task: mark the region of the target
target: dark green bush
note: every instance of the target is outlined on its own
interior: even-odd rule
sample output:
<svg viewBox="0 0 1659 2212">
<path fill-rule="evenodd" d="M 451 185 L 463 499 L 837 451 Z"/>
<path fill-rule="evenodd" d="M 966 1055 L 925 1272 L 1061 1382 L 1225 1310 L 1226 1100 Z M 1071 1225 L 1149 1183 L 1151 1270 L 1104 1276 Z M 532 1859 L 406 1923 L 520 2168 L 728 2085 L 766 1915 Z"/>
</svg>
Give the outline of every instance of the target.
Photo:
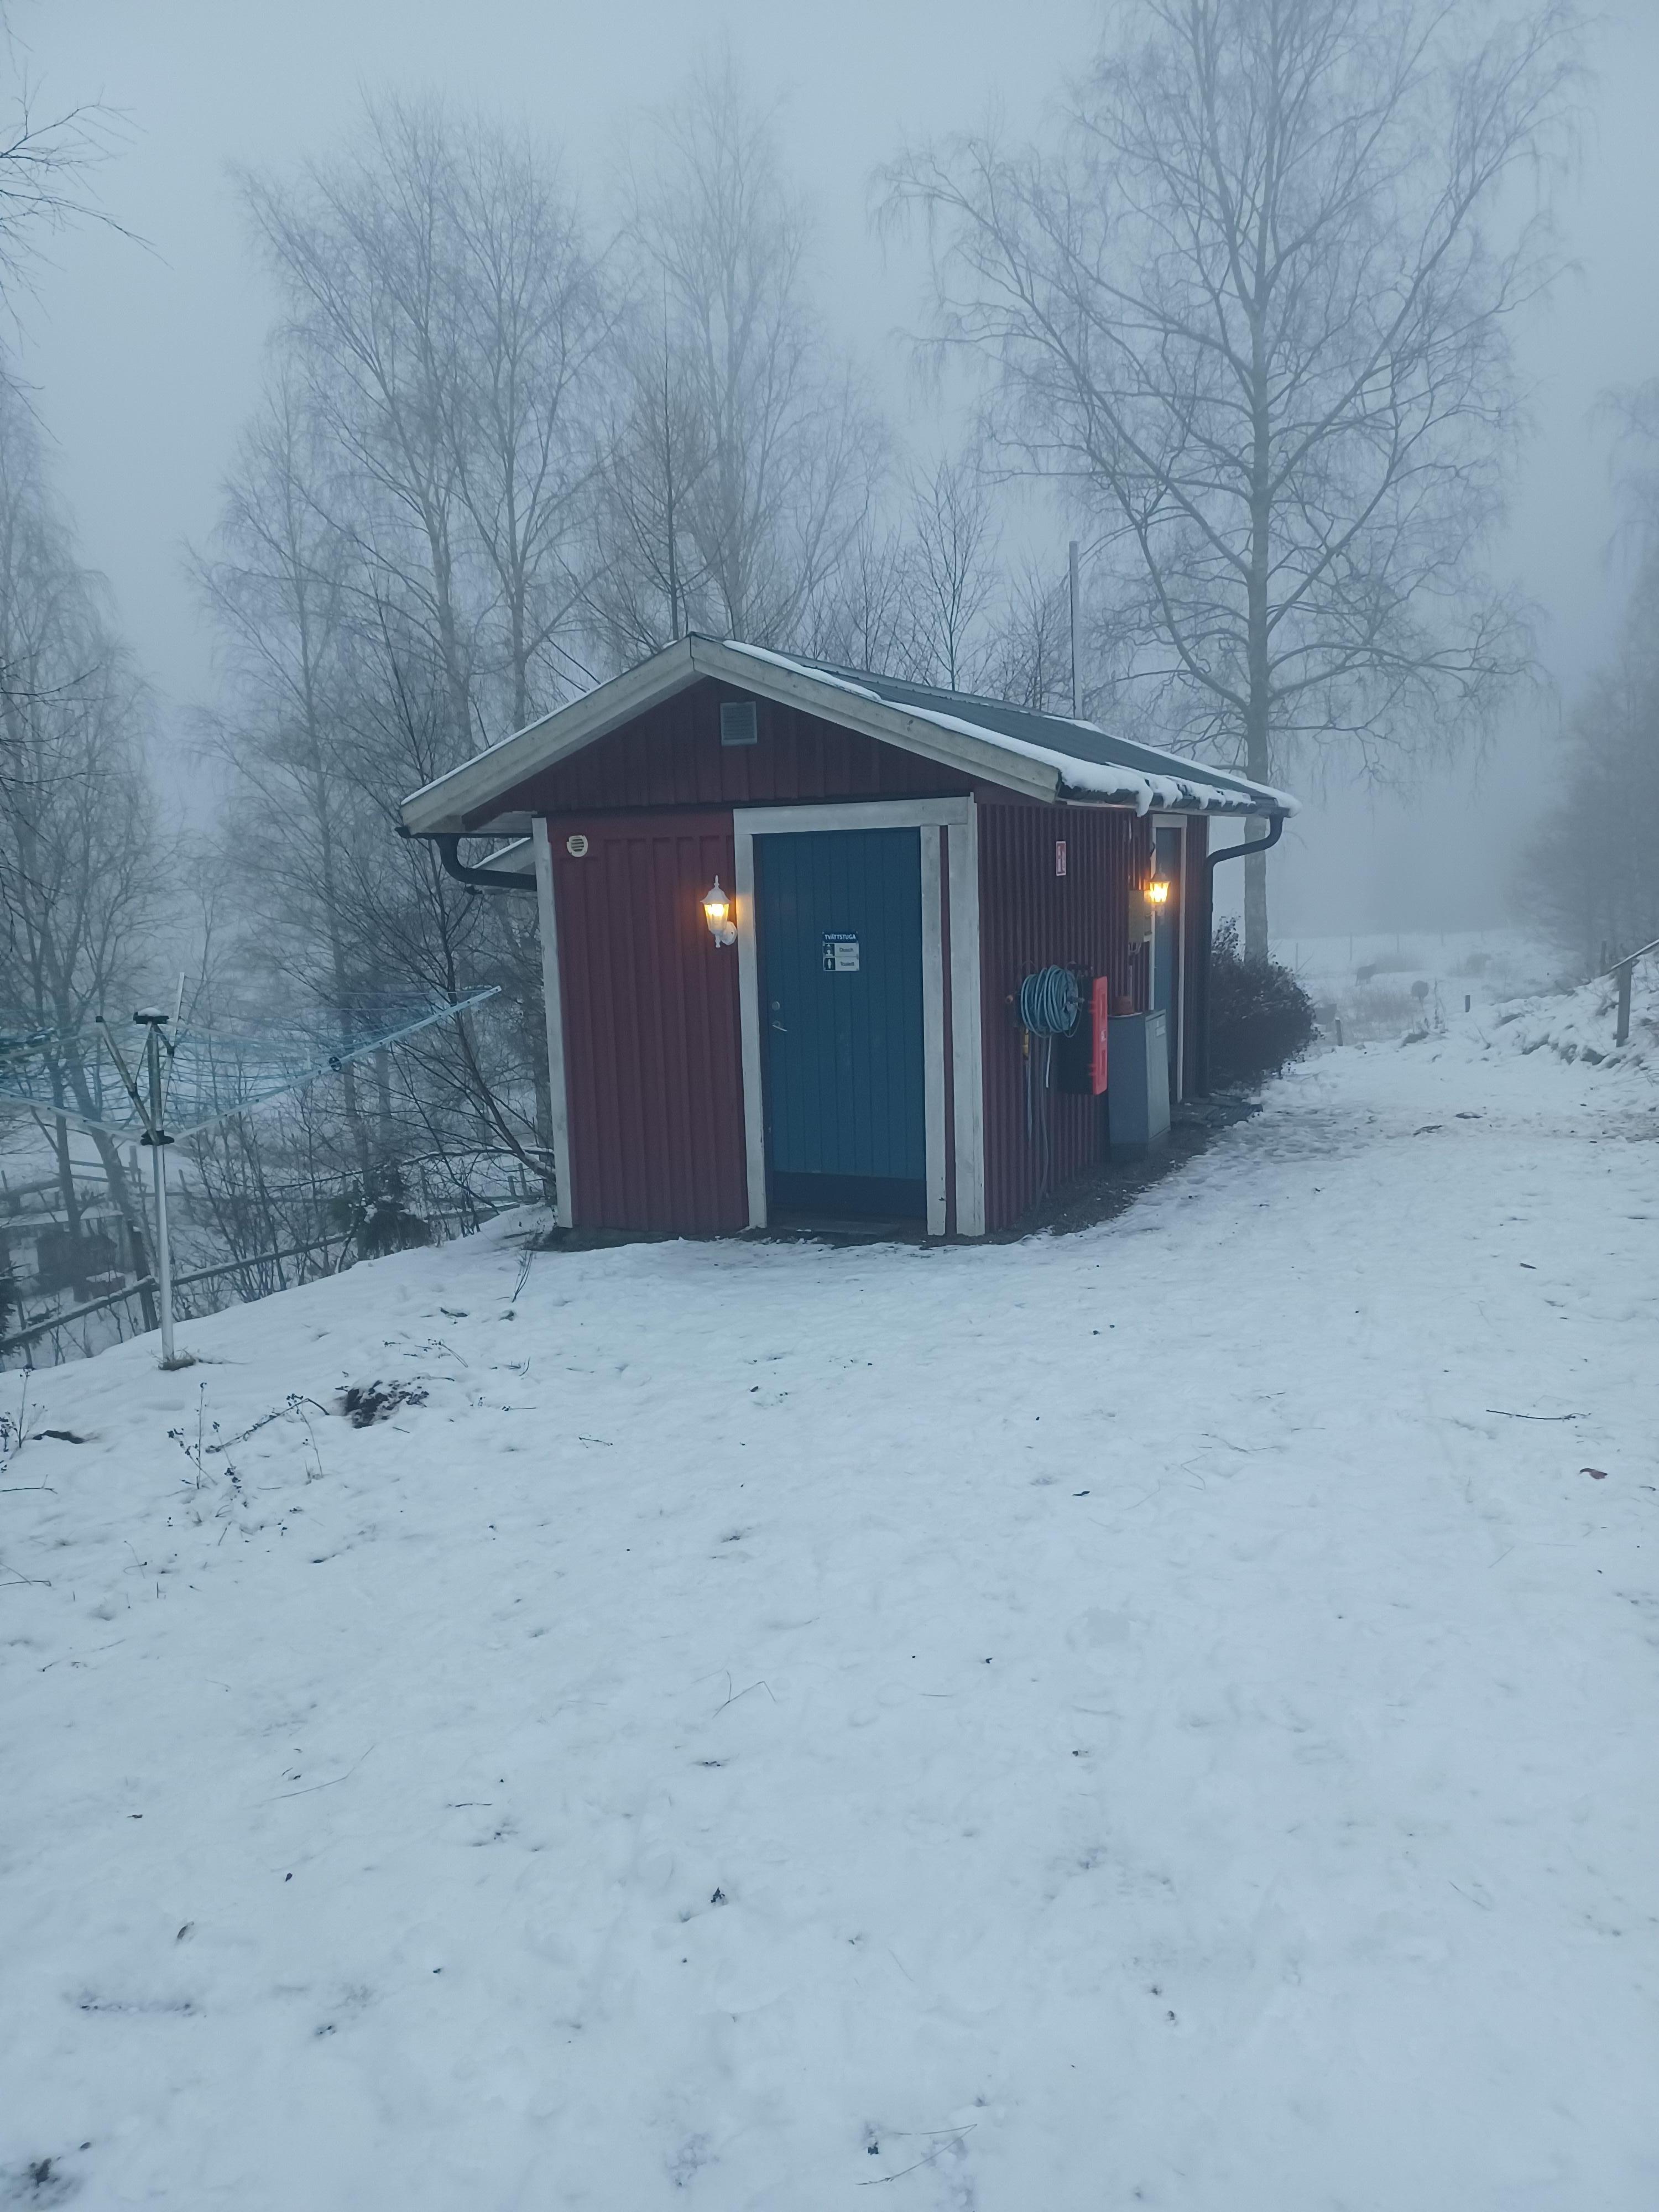
<svg viewBox="0 0 1659 2212">
<path fill-rule="evenodd" d="M 1210 1075 L 1214 1084 L 1252 1084 L 1276 1073 L 1307 1050 L 1317 1031 L 1314 1005 L 1291 970 L 1268 957 L 1248 957 L 1241 949 L 1237 922 L 1230 919 L 1218 926 L 1212 941 L 1209 982 Z"/>
</svg>

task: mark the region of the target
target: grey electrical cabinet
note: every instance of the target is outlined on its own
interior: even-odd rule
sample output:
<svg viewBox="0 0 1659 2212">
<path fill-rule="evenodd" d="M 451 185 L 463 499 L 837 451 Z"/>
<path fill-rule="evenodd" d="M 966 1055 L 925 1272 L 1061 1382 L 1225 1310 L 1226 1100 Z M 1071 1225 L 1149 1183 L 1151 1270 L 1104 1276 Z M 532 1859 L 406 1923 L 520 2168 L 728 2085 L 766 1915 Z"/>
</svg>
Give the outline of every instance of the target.
<svg viewBox="0 0 1659 2212">
<path fill-rule="evenodd" d="M 1161 1010 L 1112 1018 L 1109 1025 L 1107 1100 L 1109 1148 L 1114 1157 L 1144 1152 L 1166 1139 L 1170 1127 L 1167 1012 Z"/>
</svg>

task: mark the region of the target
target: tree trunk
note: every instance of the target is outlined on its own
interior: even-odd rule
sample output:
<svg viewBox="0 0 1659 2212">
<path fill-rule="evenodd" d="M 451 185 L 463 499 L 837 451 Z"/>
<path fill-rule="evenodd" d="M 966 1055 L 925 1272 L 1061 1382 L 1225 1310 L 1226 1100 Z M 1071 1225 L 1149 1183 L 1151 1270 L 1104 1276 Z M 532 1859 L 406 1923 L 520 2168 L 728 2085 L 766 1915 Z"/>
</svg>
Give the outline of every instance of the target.
<svg viewBox="0 0 1659 2212">
<path fill-rule="evenodd" d="M 58 1178 L 60 1199 L 64 1207 L 70 1254 L 70 1288 L 76 1304 L 84 1303 L 90 1294 L 85 1272 L 82 1213 L 74 1175 L 69 1141 L 69 1124 L 59 1116 L 54 1123 L 55 1164 Z"/>
<path fill-rule="evenodd" d="M 316 683 L 317 653 L 307 583 L 307 559 L 292 512 L 292 483 L 283 488 L 289 502 L 287 538 L 288 574 L 292 582 L 294 617 L 301 645 L 301 692 L 307 756 L 306 768 L 307 787 L 319 840 L 321 902 L 325 912 L 334 998 L 332 1026 L 348 1050 L 356 1042 L 349 1013 L 351 1000 L 335 845 L 334 801 L 325 764 L 330 755 Z M 357 1159 L 360 1188 L 366 1195 L 373 1173 L 370 1140 L 358 1098 L 355 1063 L 347 1060 L 341 1071 L 345 1113 Z"/>
<path fill-rule="evenodd" d="M 538 1143 L 543 1158 L 539 1177 L 543 1201 L 550 1210 L 556 1205 L 556 1184 L 552 1165 L 552 1101 L 550 1082 L 545 1049 L 531 1054 L 534 1073 Z"/>
<path fill-rule="evenodd" d="M 1273 702 L 1271 657 L 1270 580 L 1274 521 L 1272 374 L 1266 322 L 1272 289 L 1269 203 L 1264 198 L 1253 228 L 1247 308 L 1251 337 L 1250 388 L 1252 434 L 1249 483 L 1249 533 L 1246 599 L 1247 690 L 1246 772 L 1252 781 L 1268 783 L 1273 769 L 1272 728 Z M 1244 951 L 1247 958 L 1266 960 L 1269 955 L 1267 854 L 1249 854 L 1244 862 Z M 1248 841 L 1266 836 L 1270 824 L 1260 819 L 1247 823 Z"/>
<path fill-rule="evenodd" d="M 389 1049 L 383 1046 L 375 1051 L 374 1057 L 380 1170 L 383 1176 L 387 1171 L 394 1153 L 395 1139 L 391 1084 Z"/>
<path fill-rule="evenodd" d="M 127 1218 L 133 1212 L 132 1196 L 116 1140 L 105 1131 L 95 1129 L 88 1132 L 104 1169 L 106 1185 L 111 1200 L 118 1213 Z"/>
<path fill-rule="evenodd" d="M 1267 854 L 1262 851 L 1247 855 L 1244 860 L 1244 949 L 1247 957 L 1267 958 L 1269 949 L 1267 888 Z M 1247 826 L 1249 835 L 1253 838 L 1265 834 L 1268 826 L 1265 821 L 1253 820 Z"/>
</svg>

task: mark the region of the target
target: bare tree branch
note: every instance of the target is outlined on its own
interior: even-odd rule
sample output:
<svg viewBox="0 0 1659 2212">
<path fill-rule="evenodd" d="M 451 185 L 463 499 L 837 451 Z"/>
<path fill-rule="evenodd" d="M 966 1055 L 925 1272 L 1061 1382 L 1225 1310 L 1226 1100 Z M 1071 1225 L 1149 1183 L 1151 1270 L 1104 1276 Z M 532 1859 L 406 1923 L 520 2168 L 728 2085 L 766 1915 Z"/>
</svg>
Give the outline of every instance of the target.
<svg viewBox="0 0 1659 2212">
<path fill-rule="evenodd" d="M 1109 566 L 1118 685 L 1150 690 L 1170 742 L 1221 746 L 1254 777 L 1271 782 L 1308 742 L 1344 746 L 1370 769 L 1478 724 L 1528 663 L 1519 608 L 1484 578 L 1479 556 L 1500 507 L 1518 424 L 1508 329 L 1557 265 L 1542 201 L 1515 211 L 1565 142 L 1578 76 L 1579 20 L 1571 0 L 1541 0 L 1472 36 L 1468 9 L 1446 0 L 1132 0 L 1072 106 L 1056 152 L 1009 153 L 985 137 L 910 153 L 889 173 L 887 214 L 921 216 L 933 256 L 937 343 L 977 357 L 991 374 L 991 431 L 1012 464 L 1060 480 L 1079 507 L 1135 559 Z M 1246 941 L 1266 946 L 1265 872 L 1250 863 Z"/>
</svg>

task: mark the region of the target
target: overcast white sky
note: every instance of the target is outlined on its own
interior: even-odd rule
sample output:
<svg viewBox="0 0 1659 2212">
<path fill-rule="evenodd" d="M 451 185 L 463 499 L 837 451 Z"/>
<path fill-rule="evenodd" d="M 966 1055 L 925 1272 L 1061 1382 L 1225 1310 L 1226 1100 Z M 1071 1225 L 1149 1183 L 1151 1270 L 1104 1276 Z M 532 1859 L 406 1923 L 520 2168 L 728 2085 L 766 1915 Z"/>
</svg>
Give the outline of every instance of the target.
<svg viewBox="0 0 1659 2212">
<path fill-rule="evenodd" d="M 98 179 L 103 204 L 146 246 L 84 224 L 58 240 L 27 313 L 26 361 L 89 561 L 109 577 L 126 631 L 171 711 L 211 696 L 211 644 L 180 571 L 180 548 L 210 533 L 234 436 L 256 398 L 271 301 L 246 248 L 229 171 L 238 162 L 281 169 L 331 148 L 350 127 L 363 90 L 436 88 L 532 125 L 564 148 L 568 172 L 602 222 L 621 145 L 674 90 L 698 51 L 729 37 L 761 95 L 781 101 L 788 157 L 821 208 L 821 304 L 897 398 L 907 390 L 899 326 L 916 313 L 911 267 L 884 256 L 866 227 L 870 174 L 902 142 L 975 122 L 995 100 L 1015 126 L 1034 125 L 1066 72 L 1086 58 L 1100 12 L 1086 0 L 616 0 L 605 6 L 526 0 L 16 0 L 13 29 L 45 108 L 100 99 L 125 117 L 125 143 Z M 1601 389 L 1659 374 L 1659 0 L 1626 0 L 1610 12 L 1598 45 L 1595 108 L 1581 174 L 1562 204 L 1569 242 L 1582 267 L 1527 331 L 1524 358 L 1539 427 L 1520 479 L 1499 562 L 1547 611 L 1540 643 L 1547 671 L 1569 696 L 1610 642 L 1620 592 L 1603 557 L 1612 526 L 1605 436 L 1589 419 Z M 1495 919 L 1507 851 L 1535 799 L 1540 738 L 1533 730 L 1512 750 L 1403 807 L 1335 802 L 1303 828 L 1286 877 L 1285 922 L 1299 929 L 1394 923 L 1392 884 L 1424 877 L 1447 924 Z"/>
</svg>

